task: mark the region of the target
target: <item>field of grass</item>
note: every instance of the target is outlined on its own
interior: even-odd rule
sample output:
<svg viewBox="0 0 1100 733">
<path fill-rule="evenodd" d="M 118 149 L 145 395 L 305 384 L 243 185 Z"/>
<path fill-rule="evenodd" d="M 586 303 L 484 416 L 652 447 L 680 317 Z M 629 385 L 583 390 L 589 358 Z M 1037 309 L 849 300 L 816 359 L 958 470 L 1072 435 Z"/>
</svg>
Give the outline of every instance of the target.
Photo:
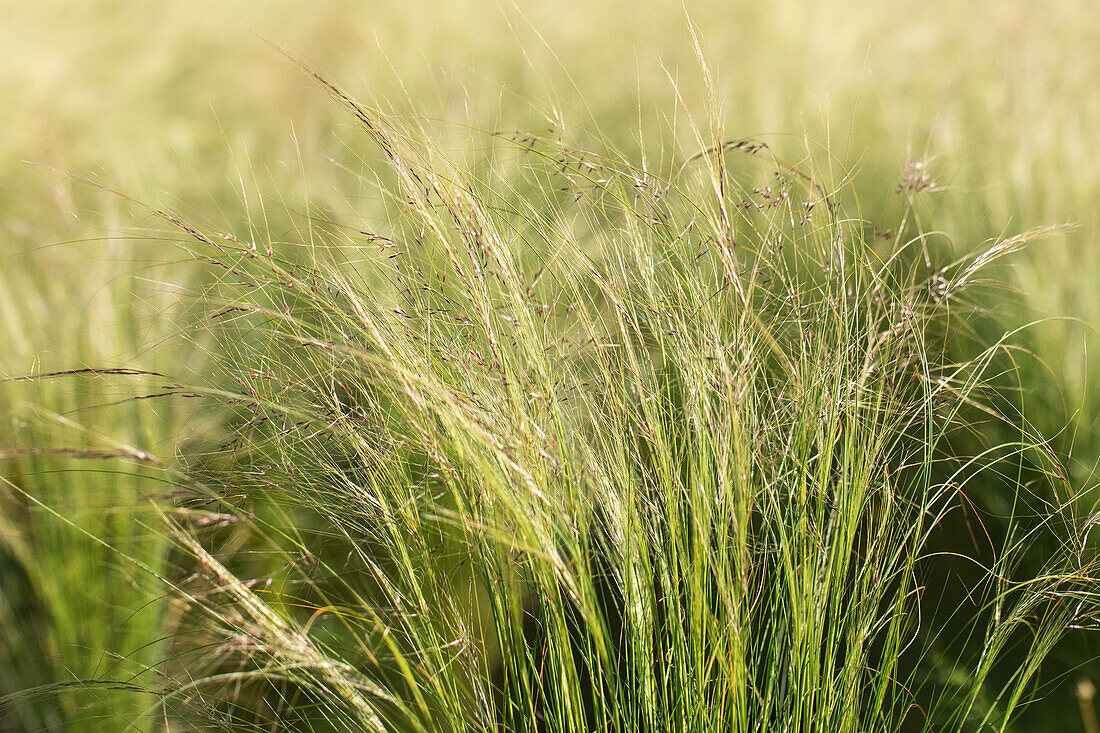
<svg viewBox="0 0 1100 733">
<path fill-rule="evenodd" d="M 1100 135 L 1100 12 L 1091 3 L 709 2 L 644 6 L 620 2 L 195 2 L 183 4 L 0 2 L 0 419 L 0 731 L 1079 731 L 1098 733 L 1100 575 L 1096 542 L 1100 383 L 1090 363 L 1100 319 Z"/>
</svg>

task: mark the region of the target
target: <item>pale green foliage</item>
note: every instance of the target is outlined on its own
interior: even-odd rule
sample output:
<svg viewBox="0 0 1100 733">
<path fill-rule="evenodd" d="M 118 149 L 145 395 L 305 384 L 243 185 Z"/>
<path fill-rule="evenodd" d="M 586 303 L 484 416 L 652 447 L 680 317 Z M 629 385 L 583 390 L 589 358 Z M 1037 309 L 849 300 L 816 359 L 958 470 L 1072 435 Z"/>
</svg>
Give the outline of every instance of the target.
<svg viewBox="0 0 1100 733">
<path fill-rule="evenodd" d="M 1009 573 L 1037 530 L 1013 529 L 984 590 L 973 591 L 981 608 L 954 622 L 985 640 L 978 655 L 929 663 L 942 629 L 921 622 L 918 564 L 928 563 L 927 539 L 967 485 L 1016 454 L 1048 462 L 1027 433 L 975 460 L 954 456 L 946 444 L 965 404 L 985 404 L 981 391 L 1001 343 L 954 364 L 944 354 L 951 318 L 984 268 L 1042 231 L 998 241 L 951 264 L 930 267 L 925 236 L 884 241 L 844 213 L 845 197 L 810 164 L 789 166 L 758 140 L 721 143 L 660 172 L 566 145 L 560 137 L 490 138 L 497 150 L 476 172 L 446 159 L 428 130 L 396 123 L 323 82 L 380 147 L 392 171 L 390 225 L 352 234 L 322 225 L 311 228 L 307 258 L 235 237 L 198 235 L 200 254 L 218 248 L 217 268 L 230 273 L 216 310 L 226 329 L 223 365 L 241 390 L 209 395 L 244 407 L 236 447 L 241 463 L 210 478 L 241 494 L 217 518 L 251 512 L 284 565 L 243 583 L 178 526 L 225 605 L 204 594 L 199 604 L 233 638 L 219 667 L 240 665 L 230 679 L 276 679 L 310 698 L 337 727 L 424 730 L 897 730 L 923 705 L 934 729 L 1008 725 L 1041 660 L 1070 625 L 1087 620 L 1094 605 L 1089 564 L 1070 523 L 1042 578 L 1013 580 Z M 999 690 L 986 681 L 1022 624 L 1035 641 L 1025 665 Z M 945 686 L 936 677 L 952 669 L 968 682 Z M 1067 519 L 1051 508 L 1042 523 Z"/>
<path fill-rule="evenodd" d="M 1070 678 L 1095 655 L 1082 636 L 1060 642 L 1065 626 L 1089 626 L 1092 476 L 1099 451 L 1086 346 L 1100 301 L 1094 296 L 1097 158 L 1097 13 L 1083 0 L 1052 5 L 868 2 L 837 8 L 801 2 L 687 4 L 714 77 L 702 74 L 681 5 L 626 12 L 621 3 L 408 2 L 390 6 L 202 1 L 167 8 L 97 0 L 74 4 L 0 2 L 0 100 L 8 119 L 0 150 L 0 378 L 93 368 L 83 375 L 0 383 L 0 728 L 113 730 L 159 726 L 177 701 L 187 726 L 242 728 L 276 719 L 289 728 L 372 726 L 489 727 L 495 717 L 569 730 L 592 704 L 624 729 L 728 726 L 921 727 L 926 714 L 940 729 L 998 727 L 1036 697 L 1023 728 L 1073 729 L 1081 721 Z M 354 117 L 302 90 L 308 80 L 242 31 L 239 23 L 306 53 L 325 73 L 428 116 L 535 133 L 497 137 L 367 112 L 376 140 L 361 146 Z M 218 284 L 201 288 L 153 211 L 169 208 L 209 242 L 192 242 Z M 771 150 L 697 154 L 717 140 L 762 132 Z M 1041 224 L 1081 222 L 996 267 Z M 709 88 L 725 109 L 697 133 L 687 121 Z M 153 209 L 68 179 L 49 165 L 102 180 Z M 227 328 L 214 346 L 184 312 L 202 311 Z M 191 560 L 174 557 L 155 503 L 166 509 Z M 967 281 L 992 274 L 1023 287 L 1018 299 Z M 967 597 L 937 594 L 965 565 Z M 1043 315 L 1083 318 L 1044 323 L 1000 336 Z M 103 368 L 146 369 L 169 376 L 107 374 Z"/>
</svg>

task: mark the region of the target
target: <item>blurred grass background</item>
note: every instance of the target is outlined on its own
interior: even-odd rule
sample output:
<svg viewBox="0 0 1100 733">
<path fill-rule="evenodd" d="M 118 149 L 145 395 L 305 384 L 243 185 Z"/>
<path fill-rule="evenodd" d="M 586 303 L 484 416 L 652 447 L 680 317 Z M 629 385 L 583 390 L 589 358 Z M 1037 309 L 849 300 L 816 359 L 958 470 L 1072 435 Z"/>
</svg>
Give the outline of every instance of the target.
<svg viewBox="0 0 1100 733">
<path fill-rule="evenodd" d="M 369 222 L 373 203 L 358 175 L 378 162 L 378 155 L 345 112 L 258 37 L 286 46 L 353 95 L 405 112 L 496 130 L 542 133 L 548 126 L 601 137 L 631 156 L 661 159 L 680 103 L 702 118 L 705 95 L 683 7 L 598 0 L 518 3 L 481 2 L 194 2 L 170 5 L 110 1 L 17 3 L 0 1 L 0 109 L 0 378 L 90 367 L 141 368 L 183 379 L 206 368 L 202 339 L 187 339 L 191 315 L 180 293 L 201 285 L 198 274 L 162 236 L 162 221 L 66 174 L 83 175 L 217 231 L 263 230 L 277 240 L 301 237 L 294 222 L 304 212 Z M 863 218 L 887 228 L 903 208 L 896 187 L 908 160 L 924 161 L 937 186 L 926 205 L 944 240 L 961 252 L 1007 232 L 1068 221 L 1078 226 L 1019 255 L 1002 274 L 1009 289 L 988 304 L 1002 330 L 1042 320 L 1022 333 L 1018 380 L 1031 399 L 1027 419 L 1049 437 L 1079 490 L 1091 487 L 1100 452 L 1099 383 L 1088 359 L 1099 323 L 1100 143 L 1100 11 L 1090 2 L 780 2 L 690 2 L 686 6 L 717 80 L 728 138 L 760 136 L 797 157 L 803 133 L 831 149 L 838 172 L 851 171 Z M 151 400 L 102 411 L 121 389 L 109 379 L 89 376 L 0 384 L 0 474 L 45 506 L 4 484 L 0 500 L 0 694 L 92 676 L 125 679 L 164 658 L 167 647 L 144 642 L 167 634 L 174 620 L 172 605 L 81 529 L 162 569 L 172 565 L 168 543 L 159 538 L 142 460 L 86 472 L 88 459 L 28 453 L 35 446 L 150 453 L 170 465 L 179 446 L 215 424 L 191 421 L 187 403 Z M 147 712 L 148 701 L 124 688 L 81 694 L 60 707 L 24 702 L 0 719 L 0 730 L 77 729 L 113 730 Z M 1080 730 L 1071 674 L 1051 693 L 1050 714 L 1035 717 L 1052 730 Z M 1068 670 L 1092 654 L 1082 641 L 1062 659 Z M 63 525 L 45 507 L 70 519 Z"/>
</svg>

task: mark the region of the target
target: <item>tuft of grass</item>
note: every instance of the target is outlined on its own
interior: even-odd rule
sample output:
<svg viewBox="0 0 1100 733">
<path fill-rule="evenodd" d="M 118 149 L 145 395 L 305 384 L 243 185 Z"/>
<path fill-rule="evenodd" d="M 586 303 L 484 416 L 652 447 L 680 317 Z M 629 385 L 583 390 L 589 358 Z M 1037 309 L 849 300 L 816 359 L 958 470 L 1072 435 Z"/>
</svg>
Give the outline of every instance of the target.
<svg viewBox="0 0 1100 733">
<path fill-rule="evenodd" d="M 561 400 L 567 466 L 586 465 L 591 451 L 602 475 L 616 466 L 604 452 L 620 430 L 635 474 L 622 473 L 608 489 L 572 470 L 586 497 L 584 554 L 611 641 L 590 642 L 589 622 L 567 588 L 552 614 L 532 578 L 545 570 L 471 572 L 473 529 L 437 531 L 442 574 L 432 594 L 470 622 L 462 634 L 477 650 L 441 672 L 422 661 L 410 639 L 397 646 L 421 686 L 424 674 L 451 675 L 469 696 L 472 720 L 517 720 L 505 712 L 505 668 L 522 711 L 540 711 L 578 684 L 584 719 L 611 679 L 629 698 L 625 553 L 605 497 L 636 476 L 666 487 L 693 442 L 715 347 L 683 349 L 669 314 L 643 318 L 612 315 L 624 304 L 630 312 L 676 309 L 677 276 L 719 299 L 718 248 L 703 244 L 729 224 L 738 236 L 733 259 L 753 271 L 773 229 L 756 189 L 775 189 L 774 171 L 800 171 L 819 186 L 858 272 L 895 272 L 890 305 L 925 304 L 908 339 L 926 351 L 925 399 L 933 417 L 903 421 L 896 448 L 908 491 L 940 491 L 914 568 L 897 666 L 899 727 L 975 728 L 983 717 L 1018 730 L 1090 730 L 1096 637 L 1088 632 L 1097 438 L 1087 348 L 1097 319 L 1092 238 L 1099 178 L 1080 162 L 1095 157 L 1096 53 L 1090 53 L 1099 17 L 1086 1 L 1041 8 L 999 3 L 852 6 L 850 14 L 802 3 L 691 2 L 703 39 L 668 31 L 682 23 L 683 7 L 624 14 L 621 3 L 591 2 L 500 9 L 462 1 L 364 13 L 361 4 L 338 0 L 308 15 L 291 2 L 190 4 L 146 11 L 111 1 L 39 3 L 5 9 L 11 21 L 0 26 L 0 93 L 11 124 L 0 142 L 0 379 L 76 368 L 141 368 L 173 376 L 132 378 L 103 371 L 54 380 L 0 383 L 0 729 L 361 728 L 364 712 L 330 713 L 359 675 L 374 675 L 386 696 L 402 692 L 403 668 L 392 653 L 378 654 L 378 628 L 398 628 L 372 575 L 379 529 L 333 531 L 362 491 L 355 449 L 325 458 L 320 437 L 307 432 L 353 410 L 338 383 L 335 354 L 272 322 L 294 317 L 317 342 L 356 345 L 374 342 L 346 317 L 339 284 L 369 307 L 417 313 L 392 267 L 420 251 L 414 246 L 424 219 L 407 201 L 400 168 L 423 166 L 467 194 L 525 290 L 547 346 L 564 350 L 552 373 L 588 396 Z M 765 254 L 801 278 L 791 293 L 746 275 L 744 310 L 762 326 L 738 322 L 732 336 L 757 333 L 753 356 L 764 363 L 746 394 L 805 397 L 784 374 L 826 375 L 841 366 L 805 366 L 800 334 L 835 328 L 766 310 L 766 297 L 826 312 L 821 298 L 848 288 L 844 277 L 823 286 L 827 232 Z M 160 201 L 168 189 L 177 219 L 230 251 L 205 243 L 197 253 L 218 285 L 189 300 L 226 326 L 219 346 L 147 349 L 192 323 L 178 318 L 178 271 L 143 269 L 174 250 L 161 241 L 122 244 L 122 201 L 22 161 L 104 172 L 135 199 Z M 381 98 L 409 97 L 404 107 L 478 119 L 545 136 L 466 137 L 460 126 L 425 132 L 365 111 L 398 142 L 400 165 L 385 165 L 384 145 L 359 144 L 336 106 L 315 105 L 292 70 L 241 37 L 239 22 L 303 49 L 338 78 L 363 80 Z M 462 359 L 467 333 L 446 323 L 451 304 L 416 318 L 410 328 L 440 353 L 426 383 L 457 400 L 489 394 L 485 432 L 508 421 L 493 411 L 520 398 L 484 384 L 488 334 L 470 336 L 479 357 Z M 372 492 L 399 480 L 433 492 L 421 516 L 456 522 L 417 426 L 442 409 L 430 405 L 414 418 L 394 414 L 372 386 L 397 478 L 368 482 Z M 737 102 L 700 126 L 738 135 L 763 130 L 800 130 L 824 142 L 857 174 L 799 136 L 730 144 L 721 159 L 663 100 L 668 76 L 688 105 L 708 94 Z M 945 302 L 941 290 L 977 262 L 978 251 L 1019 245 L 1004 233 L 1061 220 L 1082 223 L 1010 260 L 982 261 Z M 486 579 L 511 577 L 514 609 L 524 599 L 515 655 L 528 655 L 506 668 Z M 641 245 L 623 221 L 654 213 L 654 189 L 671 184 L 683 237 L 648 235 Z M 576 671 L 572 678 L 548 681 L 549 629 L 563 613 Z M 371 312 L 409 370 L 421 364 L 400 314 Z M 287 623 L 267 636 L 234 608 L 249 592 Z M 669 326 L 660 342 L 646 330 L 614 352 L 619 322 Z M 429 194 L 461 262 L 467 237 Z M 318 268 L 327 290 L 319 307 L 298 297 Z M 614 650 L 595 687 L 584 649 Z M 178 553 L 161 528 L 154 498 L 183 533 Z M 723 70 L 705 80 L 689 70 L 700 48 Z M 739 413 L 771 426 L 772 396 Z M 873 302 L 867 275 L 858 275 L 849 305 Z M 448 253 L 433 244 L 429 272 L 451 273 Z M 652 415 L 664 426 L 656 453 L 643 430 Z M 279 271 L 248 260 L 247 248 L 279 260 Z M 793 435 L 794 414 L 776 409 L 778 430 Z M 636 255 L 649 252 L 655 303 Z M 755 459 L 753 481 L 785 467 Z M 659 386 L 647 402 L 633 393 L 633 381 Z M 679 249 L 710 250 L 699 270 Z M 588 304 L 585 313 L 559 312 L 570 297 Z M 525 419 L 552 438 L 544 411 Z M 487 286 L 487 303 L 500 303 L 502 282 Z M 477 468 L 451 482 L 478 486 Z M 222 371 L 209 367 L 210 350 L 222 352 Z M 609 391 L 597 380 L 625 370 Z M 507 320 L 493 321 L 494 337 L 508 333 Z M 865 557 L 857 540 L 851 574 Z"/>
<path fill-rule="evenodd" d="M 1032 231 L 951 256 L 906 211 L 893 237 L 882 238 L 862 217 L 809 140 L 797 165 L 785 161 L 763 140 L 723 141 L 717 111 L 695 138 L 699 154 L 678 153 L 661 169 L 568 144 L 566 134 L 511 139 L 487 132 L 491 150 L 477 167 L 452 160 L 427 126 L 384 115 L 314 75 L 377 144 L 389 169 L 378 177 L 386 225 L 341 227 L 318 217 L 298 247 L 231 234 L 208 235 L 167 215 L 211 269 L 221 381 L 191 388 L 236 414 L 233 437 L 190 468 L 196 498 L 170 513 L 170 528 L 196 569 L 182 589 L 198 632 L 210 641 L 189 668 L 197 680 L 166 694 L 238 729 L 276 725 L 337 730 L 1007 730 L 1033 697 L 1039 667 L 1069 628 L 1091 625 L 1096 609 L 1095 566 L 1065 473 L 1036 432 L 1002 410 L 992 389 L 1012 335 L 984 345 L 961 339 L 959 318 L 980 310 L 969 298 L 986 268 L 1044 232 Z M 992 473 L 1009 483 L 1014 498 L 990 557 L 942 543 L 941 527 L 969 505 L 971 487 Z M 968 457 L 954 449 L 979 415 L 1009 427 L 1014 437 Z M 960 559 L 987 564 L 961 604 L 940 593 Z M 1024 556 L 1042 566 L 1035 575 L 1017 572 Z M 1028 495 L 1060 497 L 1057 503 L 1033 504 Z M 930 186 L 909 187 L 909 205 Z"/>
</svg>

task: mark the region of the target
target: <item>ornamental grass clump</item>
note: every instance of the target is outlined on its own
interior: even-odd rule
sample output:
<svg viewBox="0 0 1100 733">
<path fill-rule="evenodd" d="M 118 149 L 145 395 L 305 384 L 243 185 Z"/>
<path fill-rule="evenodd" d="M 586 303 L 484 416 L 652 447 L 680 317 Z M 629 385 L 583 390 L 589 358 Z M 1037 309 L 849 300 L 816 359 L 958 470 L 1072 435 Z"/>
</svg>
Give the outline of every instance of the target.
<svg viewBox="0 0 1100 733">
<path fill-rule="evenodd" d="M 866 223 L 808 140 L 793 164 L 760 139 L 722 142 L 717 118 L 696 149 L 657 167 L 571 144 L 559 127 L 540 138 L 480 133 L 490 149 L 472 163 L 450 159 L 432 128 L 362 105 L 318 79 L 358 120 L 385 158 L 375 183 L 382 198 L 361 224 L 315 215 L 299 243 L 278 243 L 262 230 L 214 235 L 157 212 L 182 231 L 218 281 L 207 293 L 220 371 L 208 385 L 179 388 L 232 415 L 224 444 L 185 456 L 191 497 L 166 515 L 194 570 L 174 590 L 190 606 L 188 648 L 160 699 L 212 727 L 435 731 L 827 731 L 1004 729 L 1033 694 L 1037 666 L 1068 627 L 1092 624 L 1094 563 L 1068 502 L 1011 515 L 965 604 L 930 610 L 944 576 L 939 557 L 967 555 L 965 542 L 946 550 L 937 530 L 987 471 L 1012 474 L 1066 496 L 1055 459 L 1023 425 L 1016 441 L 964 458 L 951 449 L 974 416 L 1003 421 L 985 387 L 1002 369 L 1006 341 L 975 348 L 961 361 L 949 347 L 984 268 L 1042 232 L 1031 232 L 956 255 L 907 220 L 888 238 Z M 1056 523 L 1063 543 L 1048 552 L 1039 577 L 1016 577 L 1016 560 Z"/>
</svg>

